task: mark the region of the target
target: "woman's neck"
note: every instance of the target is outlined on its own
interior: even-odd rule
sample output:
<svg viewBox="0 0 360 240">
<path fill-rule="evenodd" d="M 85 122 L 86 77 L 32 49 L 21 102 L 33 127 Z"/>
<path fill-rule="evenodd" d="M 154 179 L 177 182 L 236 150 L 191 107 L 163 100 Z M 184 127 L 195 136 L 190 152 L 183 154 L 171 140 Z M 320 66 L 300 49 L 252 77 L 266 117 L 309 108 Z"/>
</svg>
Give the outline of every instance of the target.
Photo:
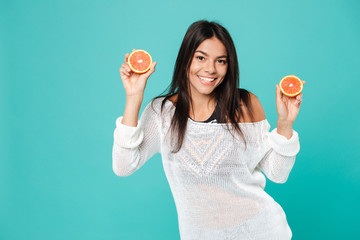
<svg viewBox="0 0 360 240">
<path fill-rule="evenodd" d="M 204 121 L 208 119 L 211 116 L 215 109 L 217 103 L 215 99 L 207 98 L 197 98 L 192 100 L 192 107 L 190 103 L 190 110 L 188 114 L 190 118 L 194 120 L 195 121 Z M 176 94 L 172 96 L 168 99 L 174 104 L 172 105 L 176 106 L 177 98 L 178 98 L 178 94 Z"/>
<path fill-rule="evenodd" d="M 192 101 L 192 106 L 190 103 L 190 106 L 189 117 L 196 121 L 204 121 L 208 119 L 211 116 L 215 109 L 216 105 L 216 100 L 212 98 L 208 97 L 204 97 L 200 98 L 193 98 Z"/>
</svg>

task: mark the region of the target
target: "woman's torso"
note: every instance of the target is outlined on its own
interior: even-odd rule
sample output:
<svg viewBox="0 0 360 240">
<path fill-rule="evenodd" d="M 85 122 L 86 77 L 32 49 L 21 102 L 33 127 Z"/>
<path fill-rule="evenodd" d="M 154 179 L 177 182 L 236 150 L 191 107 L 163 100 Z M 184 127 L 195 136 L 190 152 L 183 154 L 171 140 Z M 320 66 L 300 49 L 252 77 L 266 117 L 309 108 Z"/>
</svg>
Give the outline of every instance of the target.
<svg viewBox="0 0 360 240">
<path fill-rule="evenodd" d="M 194 121 L 189 117 L 184 142 L 179 152 L 172 154 L 170 140 L 172 135 L 167 135 L 169 128 L 172 114 L 175 108 L 173 102 L 167 101 L 165 107 L 169 114 L 165 114 L 162 120 L 161 128 L 163 132 L 162 147 L 162 156 L 165 173 L 172 191 L 178 212 L 180 231 L 183 239 L 221 239 L 226 236 L 238 236 L 233 239 L 252 239 L 251 236 L 257 239 L 271 239 L 278 234 L 291 235 L 283 210 L 264 190 L 265 184 L 265 177 L 256 166 L 270 148 L 265 137 L 270 127 L 266 119 L 258 122 L 239 124 L 247 137 L 247 148 L 239 137 L 234 138 L 224 126 L 228 124 Z M 250 233 L 258 230 L 258 233 Z"/>
</svg>

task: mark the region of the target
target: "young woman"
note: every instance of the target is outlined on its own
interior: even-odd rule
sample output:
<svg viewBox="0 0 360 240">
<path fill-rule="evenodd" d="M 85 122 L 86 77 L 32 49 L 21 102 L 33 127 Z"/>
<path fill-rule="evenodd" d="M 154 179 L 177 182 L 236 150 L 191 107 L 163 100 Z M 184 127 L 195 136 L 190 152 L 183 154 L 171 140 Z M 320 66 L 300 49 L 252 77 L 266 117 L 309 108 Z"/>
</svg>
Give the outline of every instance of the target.
<svg viewBox="0 0 360 240">
<path fill-rule="evenodd" d="M 156 98 L 147 105 L 138 121 L 139 112 L 147 80 L 155 70 L 156 61 L 147 73 L 139 74 L 131 72 L 126 62 L 129 55 L 125 54 L 125 62 L 120 69 L 121 76 L 126 93 L 126 104 L 124 114 L 116 120 L 116 128 L 114 134 L 113 157 L 113 170 L 119 176 L 128 176 L 137 170 L 157 152 L 161 153 L 164 169 L 176 204 L 181 240 L 193 239 L 291 239 L 292 234 L 282 208 L 264 191 L 265 183 L 265 175 L 271 180 L 278 183 L 285 183 L 293 166 L 296 155 L 300 149 L 298 134 L 291 128 L 299 111 L 302 98 L 302 93 L 295 98 L 289 98 L 281 94 L 276 84 L 276 102 L 278 115 L 277 128 L 269 132 L 270 127 L 261 104 L 255 95 L 243 89 L 239 89 L 239 73 L 237 57 L 233 42 L 227 30 L 216 22 L 200 21 L 192 24 L 187 31 L 179 51 L 175 66 L 173 78 L 168 94 Z"/>
</svg>

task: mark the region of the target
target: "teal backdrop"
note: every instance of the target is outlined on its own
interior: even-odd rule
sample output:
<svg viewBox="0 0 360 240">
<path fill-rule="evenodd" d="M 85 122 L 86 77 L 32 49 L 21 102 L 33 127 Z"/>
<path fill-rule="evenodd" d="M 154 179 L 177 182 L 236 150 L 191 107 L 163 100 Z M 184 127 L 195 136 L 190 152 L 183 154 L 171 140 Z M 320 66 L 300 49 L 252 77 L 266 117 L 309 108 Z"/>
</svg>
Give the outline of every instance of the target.
<svg viewBox="0 0 360 240">
<path fill-rule="evenodd" d="M 135 48 L 148 50 L 158 63 L 156 71 L 149 79 L 142 108 L 154 97 L 163 92 L 171 81 L 174 64 L 183 37 L 190 23 L 201 19 L 214 20 L 224 25 L 230 32 L 236 45 L 240 68 L 240 85 L 257 95 L 262 103 L 272 130 L 276 125 L 275 86 L 284 75 L 295 74 L 307 82 L 303 91 L 303 101 L 294 129 L 300 133 L 301 149 L 289 179 L 285 184 L 277 184 L 267 181 L 266 191 L 283 207 L 295 239 L 359 239 L 360 191 L 360 120 L 359 107 L 360 71 L 360 0 L 325 1 L 303 0 L 207 1 L 143 1 L 87 0 L 39 1 L 1 0 L 0 9 L 0 182 L 0 240 L 117 239 L 179 239 L 177 216 L 173 198 L 162 167 L 161 157 L 158 153 L 130 177 L 117 177 L 112 170 L 112 144 L 116 118 L 123 114 L 126 98 L 119 72 L 125 54 Z"/>
</svg>

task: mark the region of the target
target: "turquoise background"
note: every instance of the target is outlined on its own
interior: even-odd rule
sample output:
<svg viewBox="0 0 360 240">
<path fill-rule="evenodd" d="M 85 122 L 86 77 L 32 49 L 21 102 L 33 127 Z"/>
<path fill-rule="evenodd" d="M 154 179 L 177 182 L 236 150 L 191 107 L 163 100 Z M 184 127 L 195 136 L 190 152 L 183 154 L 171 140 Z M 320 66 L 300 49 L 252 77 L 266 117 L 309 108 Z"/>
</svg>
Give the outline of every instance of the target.
<svg viewBox="0 0 360 240">
<path fill-rule="evenodd" d="M 112 144 L 116 118 L 124 113 L 125 94 L 118 71 L 125 54 L 135 48 L 147 49 L 158 63 L 156 71 L 148 81 L 143 107 L 154 97 L 161 93 L 170 82 L 177 53 L 186 30 L 191 23 L 199 19 L 215 20 L 224 25 L 233 37 L 239 55 L 241 87 L 252 91 L 261 101 L 273 130 L 276 126 L 275 86 L 284 75 L 294 74 L 307 81 L 304 89 L 303 103 L 294 127 L 300 134 L 301 150 L 289 179 L 284 185 L 267 182 L 266 191 L 283 207 L 295 239 L 354 239 L 359 237 L 360 191 L 359 97 L 360 81 L 360 0 L 329 1 L 295 0 L 267 1 L 189 1 L 76 1 L 72 0 L 56 1 L 1 1 L 0 6 L 0 117 L 0 239 L 179 239 L 176 209 L 162 166 L 160 155 L 156 155 L 137 172 L 126 178 L 117 177 L 112 171 Z"/>
</svg>

